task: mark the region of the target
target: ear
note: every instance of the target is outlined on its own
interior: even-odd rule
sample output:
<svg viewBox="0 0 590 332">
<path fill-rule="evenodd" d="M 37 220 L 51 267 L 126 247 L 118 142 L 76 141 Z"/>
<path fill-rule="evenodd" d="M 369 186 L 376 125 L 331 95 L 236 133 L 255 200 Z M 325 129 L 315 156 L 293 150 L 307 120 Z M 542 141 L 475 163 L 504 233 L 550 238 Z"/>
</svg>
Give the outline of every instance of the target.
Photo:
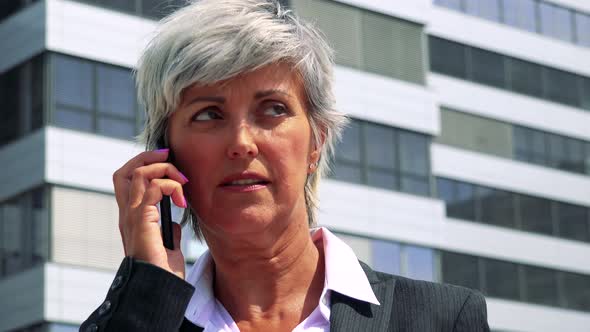
<svg viewBox="0 0 590 332">
<path fill-rule="evenodd" d="M 318 166 L 318 163 L 320 159 L 321 155 L 321 153 L 325 139 L 326 136 L 324 131 L 322 130 L 320 134 L 321 135 L 319 144 L 315 144 L 315 142 L 310 143 L 312 144 L 312 145 L 308 163 L 310 165 L 308 169 L 308 174 L 310 174 L 316 171 Z"/>
</svg>

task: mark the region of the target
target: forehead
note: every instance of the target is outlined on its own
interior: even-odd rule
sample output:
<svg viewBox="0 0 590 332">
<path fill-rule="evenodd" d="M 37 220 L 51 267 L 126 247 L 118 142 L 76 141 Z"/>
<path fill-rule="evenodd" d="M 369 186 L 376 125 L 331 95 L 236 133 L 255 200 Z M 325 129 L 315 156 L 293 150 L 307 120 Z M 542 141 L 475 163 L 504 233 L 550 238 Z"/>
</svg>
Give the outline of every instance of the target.
<svg viewBox="0 0 590 332">
<path fill-rule="evenodd" d="M 272 90 L 280 90 L 287 93 L 293 97 L 297 98 L 303 103 L 304 91 L 302 82 L 299 72 L 291 65 L 287 63 L 277 63 L 262 67 L 253 71 L 242 73 L 229 79 L 206 85 L 196 83 L 184 89 L 181 95 L 181 105 L 187 101 L 197 96 L 222 96 L 228 98 L 240 96 L 253 96 L 258 92 Z"/>
</svg>

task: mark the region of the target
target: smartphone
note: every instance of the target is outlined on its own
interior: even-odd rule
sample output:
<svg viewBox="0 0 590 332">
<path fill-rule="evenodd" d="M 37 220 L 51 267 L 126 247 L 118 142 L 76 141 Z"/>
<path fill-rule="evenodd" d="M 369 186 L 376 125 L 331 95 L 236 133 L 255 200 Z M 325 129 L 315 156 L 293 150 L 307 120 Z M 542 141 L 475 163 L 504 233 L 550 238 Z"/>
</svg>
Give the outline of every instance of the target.
<svg viewBox="0 0 590 332">
<path fill-rule="evenodd" d="M 164 195 L 160 203 L 161 227 L 163 243 L 165 247 L 171 250 L 174 250 L 174 244 L 172 222 L 171 205 L 170 196 Z M 157 143 L 157 148 L 160 149 L 169 148 L 166 143 L 163 136 Z M 168 157 L 166 162 L 174 164 L 174 156 L 171 148 L 168 153 Z"/>
</svg>

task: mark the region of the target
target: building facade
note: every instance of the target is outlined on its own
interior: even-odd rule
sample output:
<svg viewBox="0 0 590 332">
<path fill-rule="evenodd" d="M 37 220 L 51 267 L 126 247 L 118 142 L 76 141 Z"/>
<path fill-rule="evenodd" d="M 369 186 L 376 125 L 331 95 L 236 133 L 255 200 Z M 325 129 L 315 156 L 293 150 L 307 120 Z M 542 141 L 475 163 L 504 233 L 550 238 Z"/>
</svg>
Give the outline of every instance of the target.
<svg viewBox="0 0 590 332">
<path fill-rule="evenodd" d="M 337 149 L 332 175 L 321 184 L 319 223 L 339 234 L 355 251 L 359 258 L 378 270 L 431 281 L 453 283 L 480 290 L 487 296 L 489 323 L 493 331 L 588 331 L 590 320 L 590 0 L 423 0 L 401 1 L 351 0 L 293 0 L 281 2 L 320 27 L 336 51 L 335 85 L 338 109 L 353 119 Z M 0 3 L 0 185 L 0 331 L 73 331 L 102 302 L 123 254 L 118 228 L 118 211 L 112 186 L 112 173 L 143 148 L 132 141 L 144 124 L 143 110 L 136 100 L 131 72 L 158 19 L 183 5 L 184 0 L 13 0 Z M 186 231 L 182 245 L 188 265 L 195 261 L 205 248 Z"/>
</svg>

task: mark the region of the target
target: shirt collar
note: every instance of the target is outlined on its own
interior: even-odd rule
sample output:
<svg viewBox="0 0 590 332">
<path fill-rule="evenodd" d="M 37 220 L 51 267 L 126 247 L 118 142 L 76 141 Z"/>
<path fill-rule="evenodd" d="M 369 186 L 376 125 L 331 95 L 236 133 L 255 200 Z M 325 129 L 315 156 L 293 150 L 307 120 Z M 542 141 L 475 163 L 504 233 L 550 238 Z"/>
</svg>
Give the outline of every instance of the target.
<svg viewBox="0 0 590 332">
<path fill-rule="evenodd" d="M 324 227 L 320 227 L 310 230 L 313 242 L 322 241 L 324 250 L 325 272 L 324 288 L 320 297 L 319 308 L 323 317 L 329 322 L 330 310 L 330 291 L 334 291 L 349 297 L 366 302 L 380 305 L 362 268 L 356 256 L 350 247 Z M 206 327 L 210 320 L 211 314 L 215 309 L 216 301 L 213 290 L 213 261 L 208 249 L 200 256 L 187 275 L 186 281 L 196 287 L 185 313 L 186 318 L 198 326 Z"/>
</svg>

